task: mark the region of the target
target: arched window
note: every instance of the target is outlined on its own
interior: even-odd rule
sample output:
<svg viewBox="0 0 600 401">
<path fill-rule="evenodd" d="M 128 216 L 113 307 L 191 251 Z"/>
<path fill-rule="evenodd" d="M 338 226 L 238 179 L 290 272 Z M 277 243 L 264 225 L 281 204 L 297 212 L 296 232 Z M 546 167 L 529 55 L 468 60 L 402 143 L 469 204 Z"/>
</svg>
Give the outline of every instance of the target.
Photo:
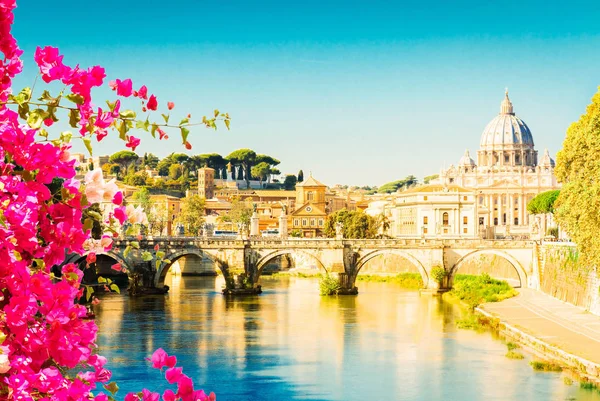
<svg viewBox="0 0 600 401">
<path fill-rule="evenodd" d="M 449 224 L 449 216 L 447 212 L 444 212 L 443 215 L 443 225 L 446 226 Z"/>
<path fill-rule="evenodd" d="M 307 200 L 309 201 L 313 201 L 314 199 L 314 195 L 312 191 L 309 191 L 307 194 Z"/>
</svg>

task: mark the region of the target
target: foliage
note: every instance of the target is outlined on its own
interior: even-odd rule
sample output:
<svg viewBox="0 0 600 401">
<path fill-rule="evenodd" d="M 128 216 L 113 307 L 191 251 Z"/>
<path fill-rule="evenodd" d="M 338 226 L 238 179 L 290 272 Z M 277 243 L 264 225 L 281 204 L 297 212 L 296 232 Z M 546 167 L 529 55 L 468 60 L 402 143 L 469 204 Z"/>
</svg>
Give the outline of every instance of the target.
<svg viewBox="0 0 600 401">
<path fill-rule="evenodd" d="M 155 169 L 157 166 L 159 162 L 159 158 L 155 155 L 151 153 L 145 153 L 143 159 L 142 165 L 151 169 Z"/>
<path fill-rule="evenodd" d="M 251 174 L 250 170 L 255 161 L 257 156 L 255 151 L 250 149 L 245 148 L 234 151 L 227 156 L 227 159 L 231 161 L 235 165 L 239 165 L 242 167 L 248 188 L 250 187 L 250 180 Z"/>
<path fill-rule="evenodd" d="M 357 276 L 357 281 L 374 282 L 381 282 L 397 284 L 402 288 L 413 289 L 419 289 L 425 287 L 421 275 L 418 273 L 400 273 L 392 276 L 384 275 L 369 275 L 367 274 L 363 275 L 361 274 Z"/>
<path fill-rule="evenodd" d="M 139 159 L 139 156 L 135 153 L 131 151 L 124 150 L 115 153 L 109 157 L 109 162 L 120 166 L 119 172 L 127 171 L 129 167 Z M 118 176 L 118 171 L 117 174 Z"/>
<path fill-rule="evenodd" d="M 378 193 L 392 193 L 397 191 L 402 188 L 407 188 L 411 186 L 415 185 L 419 182 L 416 177 L 412 175 L 408 175 L 405 179 L 391 182 L 385 184 L 378 188 Z"/>
<path fill-rule="evenodd" d="M 298 238 L 302 237 L 302 233 L 301 230 L 297 229 L 295 229 L 289 232 L 289 236 L 294 238 Z"/>
<path fill-rule="evenodd" d="M 551 362 L 539 361 L 531 361 L 530 364 L 535 371 L 559 372 L 561 372 L 563 368 L 559 365 Z"/>
<path fill-rule="evenodd" d="M 92 101 L 92 89 L 106 86 L 103 67 L 74 67 L 64 64 L 62 55 L 53 47 L 37 48 L 34 55 L 41 77 L 37 82 L 37 93 L 31 88 L 13 92 L 12 79 L 22 71 L 21 51 L 11 33 L 15 1 L 0 0 L 0 96 L 0 290 L 2 294 L 0 305 L 0 400 L 90 400 L 103 401 L 112 400 L 119 387 L 109 381 L 111 374 L 105 367 L 106 359 L 97 354 L 96 340 L 97 326 L 88 316 L 88 310 L 80 302 L 91 301 L 94 306 L 99 302 L 81 282 L 83 272 L 74 264 L 62 265 L 66 253 L 84 255 L 88 266 L 95 261 L 96 254 L 111 248 L 113 237 L 124 223 L 139 224 L 146 219 L 140 207 L 122 206 L 123 196 L 114 181 L 105 181 L 100 167 L 87 173 L 83 187 L 75 178 L 76 170 L 70 156 L 71 140 L 81 140 L 91 155 L 93 143 L 103 140 L 110 131 L 116 131 L 126 147 L 134 151 L 141 141 L 130 133 L 136 128 L 154 135 L 163 129 L 178 129 L 186 145 L 190 123 L 185 119 L 178 124 L 168 124 L 168 114 L 164 124 L 149 122 L 159 105 L 155 95 L 148 95 L 145 85 L 134 91 L 131 79 L 111 81 L 108 85 L 116 94 L 103 111 L 99 106 L 105 102 Z M 168 368 L 165 374 L 168 381 L 177 385 L 177 395 L 170 389 L 162 393 L 163 399 L 214 400 L 215 396 L 194 389 L 192 379 L 176 366 L 176 358 L 159 349 L 151 356 L 152 367 L 159 369 Z M 145 389 L 139 394 L 131 393 L 124 397 L 128 400 L 158 400 L 161 395 Z M 215 110 L 214 117 L 203 119 L 203 125 L 214 128 L 218 118 L 229 124 L 229 117 Z M 129 101 L 151 112 L 137 121 L 135 111 L 124 108 Z M 100 239 L 89 238 L 96 221 L 104 230 Z M 54 124 L 64 119 L 75 132 L 59 131 Z M 108 204 L 102 216 L 92 204 Z M 106 280 L 107 289 L 119 289 Z M 115 264 L 113 269 L 122 271 L 122 266 Z M 53 84 L 41 89 L 42 82 Z M 125 158 L 112 158 L 125 164 Z M 157 262 L 162 258 L 156 251 Z"/>
<path fill-rule="evenodd" d="M 443 281 L 448 274 L 448 273 L 443 267 L 439 266 L 434 266 L 431 271 L 431 275 L 435 282 L 436 282 L 441 285 Z"/>
<path fill-rule="evenodd" d="M 249 227 L 251 218 L 253 211 L 251 204 L 242 200 L 238 196 L 232 200 L 230 212 L 226 215 L 220 217 L 220 220 L 224 222 L 229 222 L 237 224 L 242 230 L 247 231 Z"/>
<path fill-rule="evenodd" d="M 491 278 L 487 273 L 478 276 L 470 275 L 456 275 L 453 287 L 449 293 L 467 304 L 470 308 L 474 308 L 484 302 L 496 302 L 516 296 L 519 293 L 505 281 Z"/>
<path fill-rule="evenodd" d="M 350 239 L 364 239 L 375 238 L 378 236 L 379 228 L 379 223 L 377 219 L 367 214 L 360 210 L 350 211 L 346 209 L 342 209 L 331 214 L 326 219 L 324 229 L 324 235 L 333 239 L 336 235 L 336 224 L 340 222 L 343 226 L 342 229 L 343 237 Z"/>
<path fill-rule="evenodd" d="M 252 176 L 258 178 L 262 188 L 262 182 L 266 180 L 268 180 L 267 179 L 271 173 L 271 169 L 269 165 L 265 162 L 260 162 L 251 168 L 251 172 Z"/>
<path fill-rule="evenodd" d="M 183 225 L 185 229 L 186 234 L 189 235 L 195 236 L 199 235 L 201 229 L 204 222 L 204 199 L 197 195 L 193 195 L 182 199 L 181 204 L 181 209 L 175 220 L 175 222 Z"/>
<path fill-rule="evenodd" d="M 560 193 L 560 190 L 553 190 L 540 193 L 530 201 L 527 205 L 527 211 L 532 214 L 539 214 L 554 213 L 554 204 Z"/>
<path fill-rule="evenodd" d="M 319 283 L 319 289 L 320 295 L 325 296 L 336 295 L 341 288 L 339 281 L 336 277 L 331 276 L 328 274 L 324 274 L 320 276 Z"/>
<path fill-rule="evenodd" d="M 133 174 L 129 174 L 123 178 L 123 180 L 127 185 L 138 186 L 142 186 L 146 185 L 148 176 L 147 177 L 147 172 L 144 171 Z"/>
<path fill-rule="evenodd" d="M 512 359 L 518 359 L 516 360 L 524 359 L 524 355 L 519 352 L 513 350 L 509 350 L 505 355 L 507 358 Z"/>
<path fill-rule="evenodd" d="M 162 235 L 167 226 L 169 219 L 169 211 L 166 202 L 152 202 L 146 213 L 148 221 L 149 229 L 149 234 L 156 235 Z"/>
<path fill-rule="evenodd" d="M 169 171 L 168 175 L 169 179 L 174 180 L 176 180 L 182 176 L 182 169 L 180 165 L 176 164 L 171 164 L 169 167 Z"/>
<path fill-rule="evenodd" d="M 299 172 L 297 176 L 297 182 L 303 182 L 304 180 L 304 175 L 303 170 L 299 170 Z"/>
<path fill-rule="evenodd" d="M 435 174 L 431 175 L 424 177 L 423 183 L 425 184 L 429 184 L 431 181 L 436 179 L 439 178 L 439 174 Z"/>
<path fill-rule="evenodd" d="M 297 180 L 296 176 L 292 175 L 286 175 L 283 185 L 285 190 L 294 190 L 296 185 Z"/>
<path fill-rule="evenodd" d="M 578 121 L 571 124 L 567 132 L 562 149 L 558 152 L 555 172 L 558 180 L 563 184 L 559 195 L 554 206 L 555 217 L 560 226 L 566 230 L 572 240 L 576 243 L 581 253 L 583 264 L 591 266 L 600 266 L 600 238 L 597 234 L 600 230 L 600 184 L 597 178 L 600 174 L 600 143 L 597 139 L 600 135 L 600 90 L 592 97 L 592 102 Z"/>
</svg>

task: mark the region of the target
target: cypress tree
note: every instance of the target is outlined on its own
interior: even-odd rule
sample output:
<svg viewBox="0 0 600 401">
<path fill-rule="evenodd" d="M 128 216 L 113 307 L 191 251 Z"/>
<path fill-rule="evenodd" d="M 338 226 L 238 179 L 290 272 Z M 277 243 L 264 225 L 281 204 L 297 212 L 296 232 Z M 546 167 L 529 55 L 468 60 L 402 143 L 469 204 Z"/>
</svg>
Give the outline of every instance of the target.
<svg viewBox="0 0 600 401">
<path fill-rule="evenodd" d="M 303 182 L 304 178 L 304 174 L 302 170 L 300 170 L 298 174 L 297 181 L 298 182 Z"/>
</svg>

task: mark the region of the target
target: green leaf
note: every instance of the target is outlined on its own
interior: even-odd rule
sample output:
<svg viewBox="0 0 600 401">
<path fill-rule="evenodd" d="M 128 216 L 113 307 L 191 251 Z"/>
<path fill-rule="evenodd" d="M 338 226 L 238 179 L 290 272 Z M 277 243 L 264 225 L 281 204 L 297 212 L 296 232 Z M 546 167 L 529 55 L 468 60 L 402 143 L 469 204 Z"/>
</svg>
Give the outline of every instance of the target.
<svg viewBox="0 0 600 401">
<path fill-rule="evenodd" d="M 111 284 L 109 288 L 113 291 L 120 294 L 120 290 L 118 286 L 115 284 Z"/>
<path fill-rule="evenodd" d="M 126 259 L 127 257 L 130 253 L 132 249 L 131 246 L 127 246 L 123 253 L 123 255 Z"/>
<path fill-rule="evenodd" d="M 187 141 L 188 136 L 190 131 L 186 128 L 185 127 L 181 127 L 181 134 L 183 143 L 184 145 Z"/>
<path fill-rule="evenodd" d="M 114 382 L 110 382 L 112 383 L 106 384 L 105 383 L 104 388 L 112 394 L 115 395 L 118 391 L 119 389 L 118 385 Z"/>
<path fill-rule="evenodd" d="M 53 101 L 57 100 L 55 98 L 51 96 L 50 92 L 48 90 L 44 90 L 42 94 L 38 99 L 38 100 L 43 101 Z"/>
<path fill-rule="evenodd" d="M 78 126 L 80 119 L 80 114 L 79 110 L 75 109 L 71 109 L 69 112 L 69 122 L 70 126 L 74 128 L 78 128 Z"/>
<path fill-rule="evenodd" d="M 215 109 L 214 112 L 214 116 L 215 118 L 218 117 L 220 113 L 218 109 Z"/>
<path fill-rule="evenodd" d="M 92 217 L 96 220 L 98 221 L 102 221 L 102 215 L 99 213 L 95 211 L 91 210 L 87 210 L 87 214 Z"/>
<path fill-rule="evenodd" d="M 48 136 L 48 132 L 44 129 L 42 128 L 38 130 L 38 135 L 40 135 L 42 137 L 47 138 Z"/>
<path fill-rule="evenodd" d="M 84 144 L 90 155 L 91 157 L 92 155 L 92 148 L 91 139 L 88 137 L 84 137 L 83 140 Z"/>
<path fill-rule="evenodd" d="M 119 113 L 119 114 L 121 118 L 126 119 L 135 119 L 136 115 L 136 113 L 132 110 L 124 110 Z"/>
<path fill-rule="evenodd" d="M 151 253 L 147 251 L 143 251 L 145 252 L 142 252 L 142 260 L 146 262 L 153 260 L 153 257 Z"/>
<path fill-rule="evenodd" d="M 136 121 L 136 129 L 141 129 L 147 132 L 149 131 L 150 123 L 148 119 L 144 120 L 146 121 Z"/>
<path fill-rule="evenodd" d="M 69 101 L 70 101 L 78 105 L 82 105 L 85 101 L 84 97 L 78 94 L 71 93 L 65 96 Z"/>
<path fill-rule="evenodd" d="M 166 264 L 170 264 L 171 262 L 171 260 L 169 259 L 163 259 L 162 262 Z"/>
<path fill-rule="evenodd" d="M 24 120 L 27 120 L 28 118 L 28 114 L 30 110 L 29 104 L 27 103 L 23 103 L 25 104 L 19 105 L 18 110 L 19 117 Z"/>
<path fill-rule="evenodd" d="M 179 124 L 180 126 L 186 124 L 190 123 L 189 122 L 189 119 L 187 118 L 185 118 L 181 120 Z"/>
<path fill-rule="evenodd" d="M 93 287 L 89 286 L 86 286 L 86 301 L 88 301 L 89 302 L 91 298 L 92 297 L 94 292 Z"/>
<path fill-rule="evenodd" d="M 30 101 L 32 92 L 31 88 L 27 87 L 21 90 L 18 95 L 14 97 L 15 102 L 19 105 L 21 106 L 25 103 Z"/>
<path fill-rule="evenodd" d="M 98 277 L 98 283 L 105 283 L 107 282 L 106 278 L 102 277 Z"/>
<path fill-rule="evenodd" d="M 158 128 L 159 127 L 155 124 L 152 124 L 152 127 L 150 132 L 153 138 L 156 138 L 156 131 Z"/>
<path fill-rule="evenodd" d="M 83 227 L 84 231 L 90 230 L 93 228 L 94 220 L 90 218 L 86 218 L 84 221 Z"/>
<path fill-rule="evenodd" d="M 45 267 L 45 263 L 43 259 L 34 259 L 32 260 L 36 263 L 36 267 L 44 269 L 43 268 Z"/>
<path fill-rule="evenodd" d="M 224 119 L 224 122 L 226 126 L 227 129 L 230 130 L 230 120 L 226 119 L 225 121 Z"/>
<path fill-rule="evenodd" d="M 161 251 L 157 251 L 156 254 L 157 259 L 163 259 L 165 255 L 165 252 Z"/>
<path fill-rule="evenodd" d="M 119 138 L 124 141 L 128 140 L 127 139 L 127 136 L 128 128 L 126 123 L 124 122 L 120 122 L 122 123 L 118 124 Z"/>
<path fill-rule="evenodd" d="M 136 249 L 140 249 L 140 246 L 138 242 L 137 241 L 134 241 L 130 242 L 130 244 L 131 247 Z"/>
<path fill-rule="evenodd" d="M 162 114 L 161 114 L 166 124 L 168 124 L 170 115 Z"/>
<path fill-rule="evenodd" d="M 47 112 L 43 110 L 38 108 L 30 112 L 27 121 L 28 124 L 31 128 L 36 129 L 40 128 L 44 120 L 47 116 Z"/>
<path fill-rule="evenodd" d="M 62 143 L 68 143 L 71 141 L 72 137 L 73 134 L 69 131 L 63 131 L 65 132 L 61 132 L 60 137 L 61 138 L 59 138 Z"/>
</svg>

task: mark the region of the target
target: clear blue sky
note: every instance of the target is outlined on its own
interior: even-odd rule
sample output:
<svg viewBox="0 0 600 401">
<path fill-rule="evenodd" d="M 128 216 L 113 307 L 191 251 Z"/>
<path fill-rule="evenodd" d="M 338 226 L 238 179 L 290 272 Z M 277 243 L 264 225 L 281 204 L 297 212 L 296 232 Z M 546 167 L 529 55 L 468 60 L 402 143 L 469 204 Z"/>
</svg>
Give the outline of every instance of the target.
<svg viewBox="0 0 600 401">
<path fill-rule="evenodd" d="M 379 185 L 412 174 L 420 177 L 437 172 L 443 164 L 457 163 L 466 148 L 475 154 L 483 128 L 496 114 L 507 86 L 517 114 L 530 126 L 540 155 L 546 147 L 553 155 L 560 149 L 567 127 L 581 115 L 600 82 L 600 2 L 504 1 L 296 1 L 106 0 L 102 2 L 19 0 L 14 31 L 25 53 L 26 71 L 16 84 L 29 85 L 33 80 L 32 56 L 36 45 L 59 46 L 68 64 L 105 65 L 110 79 L 131 77 L 136 86 L 145 82 L 161 101 L 174 100 L 177 111 L 199 117 L 218 107 L 233 117 L 231 132 L 195 129 L 190 136 L 194 153 L 218 152 L 225 155 L 237 148 L 246 147 L 282 159 L 281 171 L 295 173 L 301 168 L 327 184 Z M 175 133 L 169 142 L 144 141 L 138 152 L 153 152 L 160 156 L 183 149 Z M 96 147 L 95 154 L 111 153 L 120 147 L 114 139 Z"/>
</svg>

